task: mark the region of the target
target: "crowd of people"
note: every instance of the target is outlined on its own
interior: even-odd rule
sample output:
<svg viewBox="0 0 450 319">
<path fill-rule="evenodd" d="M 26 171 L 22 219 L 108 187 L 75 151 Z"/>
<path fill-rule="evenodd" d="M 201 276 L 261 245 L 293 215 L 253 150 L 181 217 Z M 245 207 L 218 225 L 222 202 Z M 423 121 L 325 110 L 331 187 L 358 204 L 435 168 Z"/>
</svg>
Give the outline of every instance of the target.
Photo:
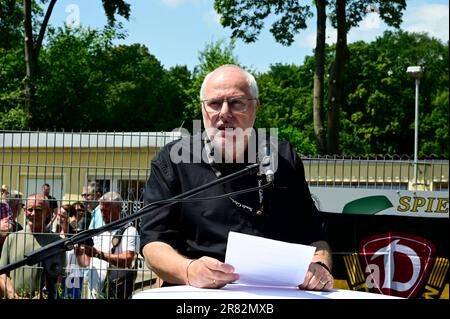
<svg viewBox="0 0 450 319">
<path fill-rule="evenodd" d="M 84 298 L 102 298 L 125 299 L 130 297 L 134 287 L 136 259 L 138 254 L 139 240 L 137 229 L 130 223 L 118 229 L 108 229 L 84 243 L 75 245 L 74 249 L 54 256 L 37 265 L 20 267 L 0 276 L 0 297 L 5 298 L 49 298 L 80 297 L 82 290 L 82 282 L 86 280 Z M 87 229 L 99 228 L 120 218 L 123 200 L 117 192 L 102 193 L 100 185 L 94 181 L 83 187 L 81 195 L 83 200 L 59 205 L 56 199 L 50 195 L 50 187 L 47 183 L 42 186 L 42 193 L 29 195 L 24 205 L 23 194 L 17 191 L 9 191 L 6 185 L 2 186 L 1 203 L 2 213 L 0 239 L 1 246 L 0 267 L 14 263 L 24 258 L 25 254 L 61 239 L 67 238 Z M 26 219 L 22 226 L 17 217 L 23 208 Z M 58 293 L 58 285 L 64 289 Z"/>
</svg>

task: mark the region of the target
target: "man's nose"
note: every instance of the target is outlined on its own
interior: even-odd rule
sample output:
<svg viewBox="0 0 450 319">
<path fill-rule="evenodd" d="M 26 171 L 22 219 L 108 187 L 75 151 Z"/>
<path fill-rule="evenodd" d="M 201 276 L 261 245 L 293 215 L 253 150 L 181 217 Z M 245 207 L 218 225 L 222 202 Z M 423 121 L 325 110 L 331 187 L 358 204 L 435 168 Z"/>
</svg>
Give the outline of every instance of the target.
<svg viewBox="0 0 450 319">
<path fill-rule="evenodd" d="M 226 116 L 230 116 L 231 114 L 231 109 L 230 109 L 228 101 L 225 98 L 223 102 L 222 101 L 222 106 L 220 111 L 220 115 L 221 117 Z"/>
</svg>

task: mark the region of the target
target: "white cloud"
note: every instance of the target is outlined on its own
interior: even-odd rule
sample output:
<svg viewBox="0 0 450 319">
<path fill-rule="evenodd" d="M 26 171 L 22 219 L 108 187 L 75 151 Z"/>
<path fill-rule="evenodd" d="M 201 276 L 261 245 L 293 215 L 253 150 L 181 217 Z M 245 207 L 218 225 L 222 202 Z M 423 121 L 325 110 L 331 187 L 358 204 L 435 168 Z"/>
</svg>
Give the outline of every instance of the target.
<svg viewBox="0 0 450 319">
<path fill-rule="evenodd" d="M 365 16 L 365 17 L 361 22 L 359 25 L 360 29 L 363 30 L 369 31 L 375 29 L 380 29 L 381 27 L 382 21 L 378 14 L 379 13 L 370 13 Z"/>
<path fill-rule="evenodd" d="M 298 36 L 297 34 L 296 40 L 298 43 L 300 48 L 312 49 L 315 48 L 316 40 L 316 32 L 304 33 L 301 32 Z"/>
<path fill-rule="evenodd" d="M 360 22 L 358 27 L 355 27 L 351 29 L 348 35 L 348 42 L 350 43 L 358 41 L 362 41 L 369 42 L 374 41 L 377 36 L 381 36 L 383 32 L 388 27 L 384 23 L 380 17 L 378 13 L 373 12 L 366 15 L 364 19 Z"/>
<path fill-rule="evenodd" d="M 409 6 L 404 14 L 401 29 L 410 32 L 426 32 L 431 36 L 435 37 L 445 42 L 449 39 L 449 4 L 426 4 L 428 5 Z M 384 31 L 390 28 L 382 20 L 376 11 L 366 15 L 366 17 L 360 22 L 359 26 L 351 29 L 348 35 L 348 43 L 352 43 L 358 41 L 372 42 L 378 37 L 382 36 Z M 311 32 L 307 33 L 300 32 L 296 37 L 296 41 L 301 49 L 314 49 L 316 44 L 316 31 L 312 30 Z M 337 30 L 327 23 L 326 36 L 326 40 L 327 44 L 331 44 L 336 43 L 337 35 Z M 312 20 L 310 22 L 314 23 L 316 21 Z"/>
<path fill-rule="evenodd" d="M 307 33 L 305 33 L 307 32 L 302 30 L 299 35 L 296 36 L 296 43 L 297 41 L 299 47 L 303 49 L 314 49 L 316 46 L 316 34 L 315 30 L 311 32 Z M 337 30 L 331 27 L 332 26 L 327 26 L 326 33 L 326 43 L 329 44 L 335 43 L 337 38 Z"/>
<path fill-rule="evenodd" d="M 220 21 L 221 15 L 216 12 L 217 11 L 213 10 L 213 9 L 203 14 L 203 19 L 208 25 L 221 26 Z"/>
<path fill-rule="evenodd" d="M 404 17 L 404 21 L 402 25 L 402 29 L 412 32 L 427 32 L 430 36 L 435 37 L 443 41 L 449 41 L 449 4 L 429 4 L 413 7 L 411 7 L 409 13 Z"/>
<path fill-rule="evenodd" d="M 330 26 L 328 26 L 326 32 L 326 43 L 328 44 L 332 44 L 337 42 L 337 30 L 333 28 Z"/>
<path fill-rule="evenodd" d="M 361 40 L 368 42 L 373 41 L 375 37 L 381 35 L 384 29 L 386 28 L 382 21 L 377 13 L 370 13 L 363 19 L 358 27 L 351 29 L 348 35 L 348 42 L 350 43 Z M 297 40 L 299 44 L 300 48 L 314 49 L 316 45 L 316 34 L 315 29 L 314 31 L 304 35 L 301 34 L 297 36 Z M 330 45 L 336 43 L 337 39 L 337 30 L 327 23 L 326 36 L 326 43 Z"/>
</svg>

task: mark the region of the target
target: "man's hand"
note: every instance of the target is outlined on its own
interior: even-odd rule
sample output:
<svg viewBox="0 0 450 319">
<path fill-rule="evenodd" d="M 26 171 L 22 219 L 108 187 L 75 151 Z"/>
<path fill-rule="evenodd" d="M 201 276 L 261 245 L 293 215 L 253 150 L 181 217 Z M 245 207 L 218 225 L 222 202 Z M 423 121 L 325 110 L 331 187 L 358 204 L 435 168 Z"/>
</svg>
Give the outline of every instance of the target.
<svg viewBox="0 0 450 319">
<path fill-rule="evenodd" d="M 195 287 L 204 288 L 221 288 L 227 284 L 239 279 L 239 275 L 234 272 L 234 267 L 228 264 L 223 263 L 214 258 L 204 256 L 187 264 L 186 268 L 187 284 Z"/>
<path fill-rule="evenodd" d="M 333 287 L 333 283 L 334 279 L 330 272 L 324 267 L 317 263 L 313 262 L 309 265 L 308 271 L 302 284 L 297 287 L 302 290 L 309 290 L 326 291 L 330 291 Z"/>
<path fill-rule="evenodd" d="M 91 246 L 80 244 L 82 245 L 75 245 L 75 253 L 78 257 L 79 256 L 85 255 L 91 257 L 95 257 L 98 252 L 99 254 L 99 251 L 95 248 Z"/>
<path fill-rule="evenodd" d="M 12 230 L 12 225 L 9 224 L 8 219 L 9 218 L 4 218 L 0 220 L 0 243 L 3 243 L 6 238 Z M 1 255 L 1 250 L 0 253 Z"/>
</svg>

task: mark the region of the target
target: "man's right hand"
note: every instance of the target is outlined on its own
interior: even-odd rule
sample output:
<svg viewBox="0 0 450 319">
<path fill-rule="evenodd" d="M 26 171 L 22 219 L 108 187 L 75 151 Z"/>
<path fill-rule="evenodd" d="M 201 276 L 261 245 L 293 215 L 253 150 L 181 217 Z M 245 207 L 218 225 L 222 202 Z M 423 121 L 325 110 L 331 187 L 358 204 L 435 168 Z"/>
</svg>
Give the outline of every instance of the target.
<svg viewBox="0 0 450 319">
<path fill-rule="evenodd" d="M 186 284 L 196 287 L 203 288 L 221 288 L 227 284 L 235 281 L 239 279 L 239 275 L 234 272 L 234 267 L 228 264 L 222 262 L 214 258 L 204 256 L 193 261 L 187 260 L 186 269 Z"/>
</svg>

